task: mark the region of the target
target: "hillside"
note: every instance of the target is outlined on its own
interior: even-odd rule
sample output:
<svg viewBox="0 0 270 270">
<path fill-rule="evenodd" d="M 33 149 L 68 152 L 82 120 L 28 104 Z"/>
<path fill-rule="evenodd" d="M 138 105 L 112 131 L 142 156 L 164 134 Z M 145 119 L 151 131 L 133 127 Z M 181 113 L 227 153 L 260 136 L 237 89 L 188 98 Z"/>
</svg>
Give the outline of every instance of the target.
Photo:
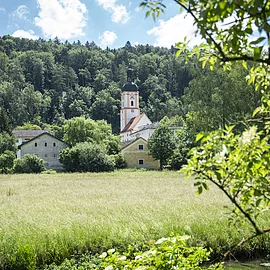
<svg viewBox="0 0 270 270">
<path fill-rule="evenodd" d="M 111 124 L 114 132 L 119 133 L 120 90 L 126 79 L 126 71 L 129 66 L 134 70 L 133 78 L 139 87 L 140 95 L 140 105 L 142 112 L 146 112 L 151 121 L 159 121 L 166 115 L 170 117 L 179 115 L 186 119 L 191 132 L 205 131 L 214 129 L 227 123 L 241 120 L 250 114 L 256 106 L 260 98 L 245 81 L 245 70 L 238 66 L 230 71 L 217 70 L 213 72 L 202 70 L 200 63 L 195 59 L 186 64 L 184 55 L 176 59 L 174 47 L 170 49 L 144 45 L 132 46 L 129 42 L 122 48 L 112 50 L 108 48 L 104 51 L 93 42 L 82 45 L 79 41 L 72 44 L 68 42 L 62 43 L 57 39 L 46 41 L 41 39 L 37 40 L 32 40 L 3 36 L 0 40 L 0 106 L 7 112 L 11 124 L 13 128 L 26 122 L 38 125 L 42 127 L 46 124 L 61 126 L 66 119 L 83 115 L 95 120 L 104 119 Z"/>
</svg>

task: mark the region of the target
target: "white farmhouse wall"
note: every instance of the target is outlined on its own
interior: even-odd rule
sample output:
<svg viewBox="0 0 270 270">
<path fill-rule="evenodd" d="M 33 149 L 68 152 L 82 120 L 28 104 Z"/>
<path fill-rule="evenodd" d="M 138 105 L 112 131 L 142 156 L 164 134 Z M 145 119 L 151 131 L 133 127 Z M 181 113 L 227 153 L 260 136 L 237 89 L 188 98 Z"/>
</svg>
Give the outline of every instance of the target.
<svg viewBox="0 0 270 270">
<path fill-rule="evenodd" d="M 62 165 L 59 161 L 59 155 L 61 150 L 66 148 L 67 146 L 65 143 L 52 136 L 48 134 L 44 134 L 41 136 L 39 136 L 25 144 L 21 145 L 21 157 L 22 157 L 26 154 L 30 154 L 35 155 L 44 160 L 47 169 L 51 169 L 60 170 L 62 169 Z"/>
</svg>

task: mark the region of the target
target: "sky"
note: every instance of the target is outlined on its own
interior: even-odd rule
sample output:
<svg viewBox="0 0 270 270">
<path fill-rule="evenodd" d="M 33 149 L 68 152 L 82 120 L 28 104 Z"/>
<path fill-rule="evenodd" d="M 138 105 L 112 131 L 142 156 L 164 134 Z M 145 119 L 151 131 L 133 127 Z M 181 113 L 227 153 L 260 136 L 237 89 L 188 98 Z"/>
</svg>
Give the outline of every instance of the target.
<svg viewBox="0 0 270 270">
<path fill-rule="evenodd" d="M 199 43 L 199 38 L 194 36 L 195 31 L 192 19 L 184 13 L 180 14 L 178 5 L 173 0 L 164 0 L 163 2 L 167 7 L 165 12 L 155 22 L 151 17 L 145 18 L 145 11 L 139 7 L 140 0 L 33 0 L 0 0 L 0 36 L 9 34 L 15 37 L 21 37 L 33 39 L 41 38 L 47 40 L 57 37 L 63 42 L 67 40 L 72 43 L 74 41 L 80 40 L 83 44 L 87 41 L 93 41 L 99 46 L 103 48 L 109 47 L 114 48 L 123 47 L 129 40 L 133 46 L 139 44 L 147 44 L 164 47 L 169 47 L 177 42 L 182 41 L 186 35 L 191 40 L 193 44 Z"/>
</svg>

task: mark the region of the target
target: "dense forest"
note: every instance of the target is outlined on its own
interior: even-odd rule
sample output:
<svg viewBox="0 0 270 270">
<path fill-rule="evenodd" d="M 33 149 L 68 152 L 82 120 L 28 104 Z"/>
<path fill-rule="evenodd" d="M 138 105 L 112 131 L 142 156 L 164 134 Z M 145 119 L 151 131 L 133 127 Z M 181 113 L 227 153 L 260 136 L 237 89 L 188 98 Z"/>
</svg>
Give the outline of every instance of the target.
<svg viewBox="0 0 270 270">
<path fill-rule="evenodd" d="M 169 49 L 146 45 L 140 45 L 132 46 L 128 41 L 123 48 L 115 49 L 102 49 L 93 42 L 87 42 L 83 45 L 79 41 L 72 44 L 68 42 L 62 43 L 57 39 L 46 41 L 41 39 L 37 40 L 31 40 L 23 38 L 15 38 L 8 35 L 0 38 L 0 107 L 7 113 L 12 128 L 28 123 L 34 124 L 44 128 L 50 126 L 61 126 L 65 120 L 82 115 L 95 120 L 103 119 L 112 125 L 113 133 L 119 133 L 119 119 L 121 86 L 126 82 L 126 73 L 128 66 L 134 70 L 133 78 L 139 87 L 140 95 L 140 105 L 142 112 L 145 112 L 152 121 L 159 121 L 165 116 L 171 117 L 178 115 L 184 119 L 191 134 L 216 129 L 230 123 L 235 123 L 241 121 L 250 115 L 260 100 L 260 95 L 250 86 L 246 82 L 245 77 L 247 73 L 245 69 L 236 63 L 231 69 L 226 71 L 221 68 L 214 71 L 207 69 L 202 69 L 201 64 L 197 59 L 185 63 L 185 54 L 176 59 L 174 47 Z"/>
</svg>

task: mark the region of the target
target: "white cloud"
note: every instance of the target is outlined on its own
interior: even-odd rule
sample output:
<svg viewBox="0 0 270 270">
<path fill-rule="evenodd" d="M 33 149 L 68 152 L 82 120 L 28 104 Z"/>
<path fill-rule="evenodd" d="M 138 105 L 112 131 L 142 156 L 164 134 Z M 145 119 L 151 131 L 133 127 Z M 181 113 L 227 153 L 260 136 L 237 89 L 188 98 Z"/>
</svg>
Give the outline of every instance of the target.
<svg viewBox="0 0 270 270">
<path fill-rule="evenodd" d="M 86 19 L 87 9 L 85 5 L 78 0 L 38 0 L 38 4 L 40 9 L 38 16 L 34 20 L 36 25 L 42 29 L 44 35 L 47 37 L 53 38 L 57 36 L 60 39 L 67 39 L 82 36 L 84 35 L 83 29 L 86 24 Z"/>
<path fill-rule="evenodd" d="M 6 12 L 4 11 L 6 11 L 4 7 L 0 7 L 0 11 Z"/>
<path fill-rule="evenodd" d="M 103 36 L 99 36 L 99 39 L 101 39 L 101 45 L 104 47 L 111 45 L 116 41 L 118 37 L 117 36 L 114 32 L 109 31 L 105 31 L 102 35 Z"/>
<path fill-rule="evenodd" d="M 100 6 L 101 5 L 105 10 L 109 10 L 113 12 L 113 13 L 111 17 L 113 22 L 117 23 L 121 23 L 123 24 L 127 23 L 130 18 L 130 16 L 125 6 L 116 4 L 116 0 L 97 0 Z"/>
<path fill-rule="evenodd" d="M 11 15 L 13 18 L 17 18 L 25 20 L 27 20 L 27 14 L 29 14 L 29 12 L 28 7 L 24 5 L 20 5 L 15 11 L 11 13 Z"/>
<path fill-rule="evenodd" d="M 39 37 L 35 35 L 34 31 L 30 30 L 26 31 L 22 30 L 18 30 L 16 31 L 11 35 L 14 37 L 25 38 L 30 39 L 34 39 L 34 40 L 39 38 Z"/>
<path fill-rule="evenodd" d="M 191 16 L 183 13 L 177 15 L 166 21 L 162 20 L 159 20 L 159 26 L 153 28 L 148 31 L 147 34 L 156 36 L 155 46 L 170 47 L 171 45 L 175 45 L 176 42 L 180 42 L 184 40 L 184 37 L 187 37 L 187 40 L 192 40 L 189 44 L 190 46 L 199 45 L 202 41 L 200 36 L 195 36 L 196 27 L 193 24 L 193 20 Z"/>
</svg>

